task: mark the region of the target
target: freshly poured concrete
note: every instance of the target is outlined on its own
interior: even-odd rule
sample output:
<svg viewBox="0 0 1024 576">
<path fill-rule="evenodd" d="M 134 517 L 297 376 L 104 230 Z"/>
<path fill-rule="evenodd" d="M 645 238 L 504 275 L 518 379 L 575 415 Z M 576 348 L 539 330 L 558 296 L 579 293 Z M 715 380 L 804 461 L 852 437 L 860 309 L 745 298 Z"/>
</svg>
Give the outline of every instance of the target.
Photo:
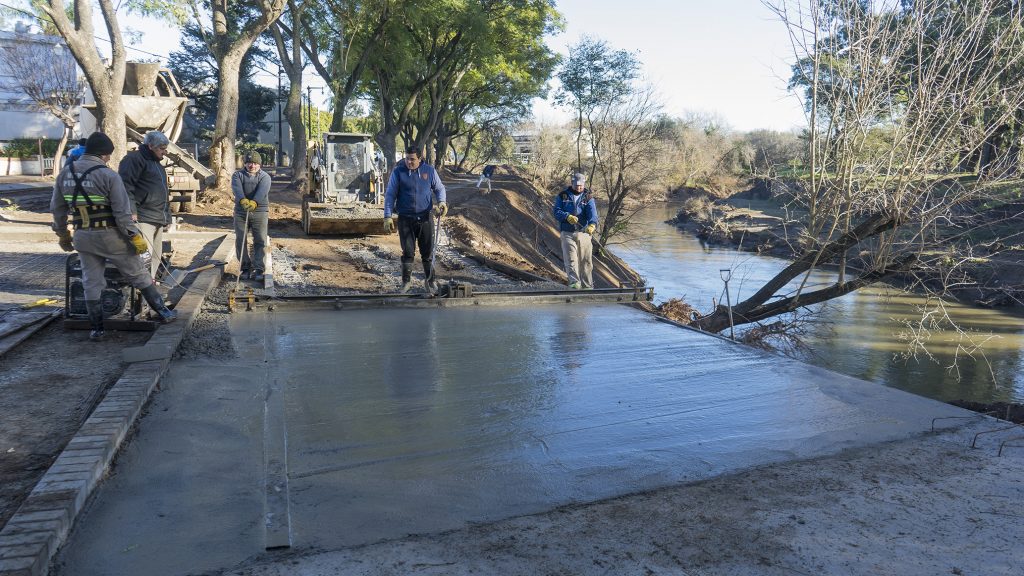
<svg viewBox="0 0 1024 576">
<path fill-rule="evenodd" d="M 232 316 L 232 332 L 243 359 L 214 364 L 191 362 L 174 364 L 138 433 L 61 556 L 64 574 L 183 574 L 228 567 L 290 538 L 292 547 L 330 549 L 416 533 L 434 532 L 705 478 L 766 463 L 810 457 L 925 432 L 934 417 L 966 414 L 952 407 L 773 356 L 665 324 L 630 308 L 615 305 L 241 313 Z"/>
</svg>

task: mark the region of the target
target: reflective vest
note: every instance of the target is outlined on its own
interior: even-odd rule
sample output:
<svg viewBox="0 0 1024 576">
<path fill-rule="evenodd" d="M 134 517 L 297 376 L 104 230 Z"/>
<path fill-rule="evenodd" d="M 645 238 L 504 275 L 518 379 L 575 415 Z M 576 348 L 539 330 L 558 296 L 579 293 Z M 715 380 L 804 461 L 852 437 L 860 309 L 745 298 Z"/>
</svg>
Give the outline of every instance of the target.
<svg viewBox="0 0 1024 576">
<path fill-rule="evenodd" d="M 99 165 L 89 168 L 79 178 L 75 172 L 73 160 L 69 164 L 69 172 L 75 182 L 75 188 L 72 195 L 64 194 L 64 199 L 69 205 L 74 229 L 91 228 L 104 228 L 114 226 L 116 223 L 107 196 L 88 194 L 82 185 L 88 175 L 95 170 L 104 166 Z M 84 204 L 80 204 L 80 199 L 84 200 Z"/>
</svg>

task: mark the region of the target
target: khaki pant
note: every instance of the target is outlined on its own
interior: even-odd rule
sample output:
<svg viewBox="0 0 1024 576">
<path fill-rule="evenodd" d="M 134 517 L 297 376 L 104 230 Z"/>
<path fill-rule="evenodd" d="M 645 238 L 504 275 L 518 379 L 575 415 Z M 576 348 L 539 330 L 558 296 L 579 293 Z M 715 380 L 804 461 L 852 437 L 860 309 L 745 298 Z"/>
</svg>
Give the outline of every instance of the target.
<svg viewBox="0 0 1024 576">
<path fill-rule="evenodd" d="M 162 256 L 162 240 L 163 226 L 140 222 L 136 225 L 145 238 L 150 248 L 150 253 L 152 257 L 150 264 L 150 271 L 151 275 L 154 279 L 158 277 Z"/>
<path fill-rule="evenodd" d="M 144 268 L 142 260 L 128 240 L 116 229 L 82 229 L 74 231 L 73 244 L 81 258 L 83 284 L 86 301 L 100 301 L 102 291 L 106 286 L 105 270 L 107 261 L 113 263 L 118 269 L 123 277 L 134 287 L 141 290 L 153 284 L 152 275 Z"/>
<path fill-rule="evenodd" d="M 578 284 L 585 289 L 593 288 L 592 272 L 593 268 L 592 261 L 592 239 L 591 235 L 581 231 L 575 232 L 563 232 L 560 233 L 563 261 L 569 285 Z"/>
</svg>

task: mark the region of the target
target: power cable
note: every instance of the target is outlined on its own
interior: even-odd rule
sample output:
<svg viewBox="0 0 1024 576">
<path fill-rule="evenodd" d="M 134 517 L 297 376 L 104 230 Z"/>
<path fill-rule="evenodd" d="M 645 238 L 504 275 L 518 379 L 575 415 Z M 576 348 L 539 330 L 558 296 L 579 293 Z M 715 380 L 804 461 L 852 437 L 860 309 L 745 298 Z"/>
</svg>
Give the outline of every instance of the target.
<svg viewBox="0 0 1024 576">
<path fill-rule="evenodd" d="M 47 21 L 32 13 L 0 2 L 0 7 L 6 8 L 10 10 L 27 16 L 41 23 L 45 23 Z M 167 55 L 163 55 L 149 52 L 126 44 L 125 48 L 133 51 L 163 59 L 168 57 Z M 96 40 L 104 41 L 112 44 L 112 41 L 108 38 L 99 37 L 94 35 L 93 38 Z"/>
</svg>

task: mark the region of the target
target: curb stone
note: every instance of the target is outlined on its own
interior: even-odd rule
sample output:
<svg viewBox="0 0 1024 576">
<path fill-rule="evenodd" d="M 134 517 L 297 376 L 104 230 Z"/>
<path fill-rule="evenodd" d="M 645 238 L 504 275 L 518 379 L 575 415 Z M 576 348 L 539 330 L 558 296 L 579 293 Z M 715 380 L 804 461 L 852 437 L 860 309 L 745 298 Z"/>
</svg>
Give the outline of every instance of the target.
<svg viewBox="0 0 1024 576">
<path fill-rule="evenodd" d="M 0 532 L 0 576 L 44 576 L 49 573 L 50 564 L 57 551 L 66 541 L 75 519 L 105 475 L 119 449 L 169 365 L 171 357 L 197 316 L 207 294 L 219 284 L 224 271 L 219 267 L 200 272 L 190 286 L 203 294 L 186 291 L 175 308 L 179 314 L 178 322 L 158 326 L 150 340 L 164 354 L 129 365 Z M 230 235 L 221 235 L 221 241 L 212 259 L 226 261 L 231 248 Z"/>
</svg>

